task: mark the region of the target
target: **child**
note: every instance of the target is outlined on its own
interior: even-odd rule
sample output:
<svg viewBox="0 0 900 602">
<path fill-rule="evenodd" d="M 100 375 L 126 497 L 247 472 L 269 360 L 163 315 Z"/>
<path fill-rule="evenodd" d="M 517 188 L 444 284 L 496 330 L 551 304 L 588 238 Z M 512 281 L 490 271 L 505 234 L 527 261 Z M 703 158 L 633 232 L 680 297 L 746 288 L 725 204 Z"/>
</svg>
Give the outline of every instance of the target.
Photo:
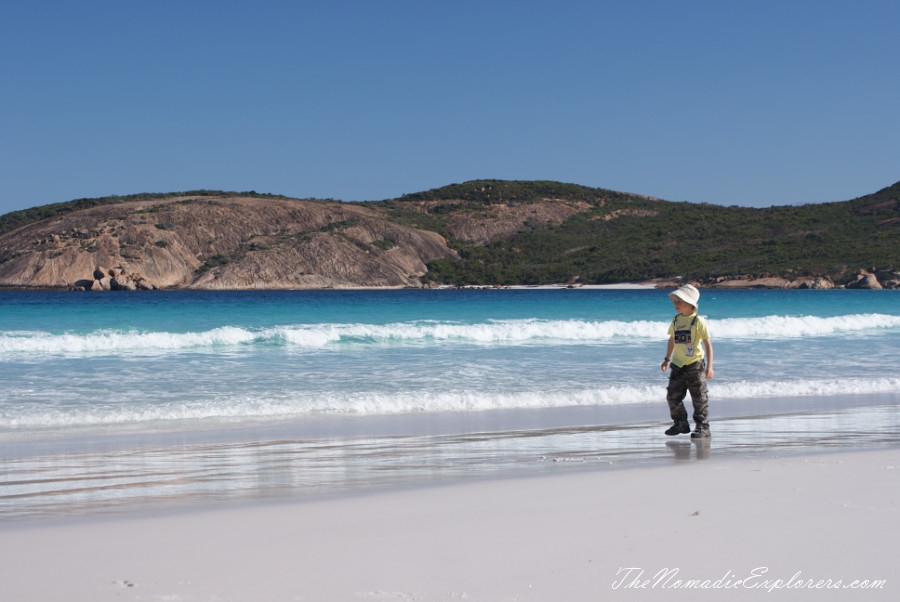
<svg viewBox="0 0 900 602">
<path fill-rule="evenodd" d="M 670 436 L 691 432 L 684 403 L 687 391 L 691 393 L 695 429 L 690 437 L 698 439 L 709 438 L 707 380 L 713 378 L 713 350 L 706 321 L 697 314 L 700 293 L 693 285 L 685 285 L 669 294 L 677 313 L 668 330 L 669 337 L 665 359 L 660 367 L 664 373 L 671 369 L 667 391 L 667 400 L 674 425 L 664 432 Z"/>
</svg>

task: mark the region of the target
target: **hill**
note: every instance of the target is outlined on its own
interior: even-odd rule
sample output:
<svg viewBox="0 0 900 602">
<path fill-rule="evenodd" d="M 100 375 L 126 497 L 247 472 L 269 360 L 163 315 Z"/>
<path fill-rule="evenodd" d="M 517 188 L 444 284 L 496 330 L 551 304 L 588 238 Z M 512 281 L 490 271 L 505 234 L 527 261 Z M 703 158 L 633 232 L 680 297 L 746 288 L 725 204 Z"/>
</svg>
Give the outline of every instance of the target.
<svg viewBox="0 0 900 602">
<path fill-rule="evenodd" d="M 892 270 L 900 264 L 900 183 L 852 201 L 761 209 L 669 202 L 647 197 L 550 182 L 479 181 L 447 187 L 377 204 L 394 220 L 441 233 L 460 256 L 459 260 L 436 259 L 429 264 L 428 280 L 450 284 L 538 284 L 575 281 L 598 284 L 680 277 L 709 284 L 737 278 L 779 277 L 785 279 L 825 277 L 845 285 L 855 281 L 860 270 Z"/>
<path fill-rule="evenodd" d="M 376 202 L 358 203 L 207 191 L 84 199 L 0 216 L 0 285 L 10 287 L 170 287 L 215 289 L 396 287 L 450 285 L 529 285 L 563 283 L 603 284 L 681 278 L 711 285 L 794 282 L 854 283 L 862 270 L 877 271 L 884 285 L 896 280 L 893 270 L 900 264 L 900 183 L 863 197 L 843 202 L 757 209 L 676 202 L 559 182 L 478 180 Z"/>
<path fill-rule="evenodd" d="M 0 285 L 8 287 L 43 287 L 100 289 L 141 288 L 251 289 L 391 287 L 419 286 L 429 260 L 457 257 L 439 234 L 395 224 L 367 207 L 331 201 L 301 200 L 267 196 L 202 191 L 198 194 L 142 195 L 109 198 L 94 202 L 84 200 L 52 207 L 49 211 L 29 210 L 41 218 L 34 222 L 20 215 L 0 217 Z"/>
</svg>

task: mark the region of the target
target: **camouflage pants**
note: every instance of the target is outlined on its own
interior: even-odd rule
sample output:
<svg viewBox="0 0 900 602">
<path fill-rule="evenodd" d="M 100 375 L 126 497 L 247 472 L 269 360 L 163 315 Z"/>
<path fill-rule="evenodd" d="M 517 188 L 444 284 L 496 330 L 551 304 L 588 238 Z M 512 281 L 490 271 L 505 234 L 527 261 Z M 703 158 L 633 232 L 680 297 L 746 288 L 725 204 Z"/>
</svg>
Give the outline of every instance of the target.
<svg viewBox="0 0 900 602">
<path fill-rule="evenodd" d="M 670 368 L 670 376 L 667 388 L 667 401 L 669 406 L 671 418 L 677 422 L 687 422 L 687 412 L 683 402 L 688 391 L 690 392 L 693 406 L 693 420 L 697 426 L 708 427 L 708 400 L 704 361 L 698 361 L 692 364 L 679 368 L 673 365 Z"/>
</svg>

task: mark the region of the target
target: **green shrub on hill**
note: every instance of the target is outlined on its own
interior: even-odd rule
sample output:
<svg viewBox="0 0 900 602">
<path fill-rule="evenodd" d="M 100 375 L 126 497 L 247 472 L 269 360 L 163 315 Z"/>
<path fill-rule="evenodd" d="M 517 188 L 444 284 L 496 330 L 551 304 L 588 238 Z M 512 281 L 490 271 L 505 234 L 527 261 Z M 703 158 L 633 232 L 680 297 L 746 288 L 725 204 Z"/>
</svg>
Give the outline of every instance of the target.
<svg viewBox="0 0 900 602">
<path fill-rule="evenodd" d="M 849 202 L 757 209 L 662 201 L 596 189 L 579 189 L 570 197 L 563 196 L 570 186 L 554 189 L 543 182 L 529 193 L 526 183 L 513 183 L 517 198 L 532 200 L 544 197 L 550 189 L 554 198 L 591 201 L 594 209 L 571 217 L 559 226 L 526 228 L 511 238 L 481 246 L 451 240 L 461 255 L 459 261 L 432 260 L 426 277 L 435 283 L 469 285 L 549 284 L 577 280 L 584 283 L 610 283 L 680 276 L 699 280 L 743 274 L 795 276 L 808 275 L 829 275 L 837 281 L 850 278 L 863 267 L 895 268 L 900 265 L 900 184 Z M 471 183 L 398 199 L 397 204 L 423 198 L 457 198 L 468 192 L 472 201 L 485 186 Z M 473 210 L 469 207 L 457 205 L 452 212 Z"/>
</svg>

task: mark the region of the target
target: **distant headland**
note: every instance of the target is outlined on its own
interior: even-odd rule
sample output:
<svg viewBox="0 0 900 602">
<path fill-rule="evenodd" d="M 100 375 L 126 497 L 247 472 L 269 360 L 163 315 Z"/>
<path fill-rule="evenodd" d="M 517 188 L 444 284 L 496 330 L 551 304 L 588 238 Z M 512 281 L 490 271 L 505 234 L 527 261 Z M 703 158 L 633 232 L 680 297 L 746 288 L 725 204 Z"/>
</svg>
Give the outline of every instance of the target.
<svg viewBox="0 0 900 602">
<path fill-rule="evenodd" d="M 0 215 L 0 287 L 84 290 L 198 289 L 213 290 L 554 286 L 573 287 L 630 283 L 663 287 L 689 281 L 708 288 L 899 288 L 900 280 L 900 182 L 875 193 L 843 202 L 773 207 L 762 209 L 673 202 L 640 195 L 549 181 L 476 180 L 382 201 L 349 203 L 330 199 L 295 199 L 278 195 L 204 190 L 82 199 Z"/>
</svg>

